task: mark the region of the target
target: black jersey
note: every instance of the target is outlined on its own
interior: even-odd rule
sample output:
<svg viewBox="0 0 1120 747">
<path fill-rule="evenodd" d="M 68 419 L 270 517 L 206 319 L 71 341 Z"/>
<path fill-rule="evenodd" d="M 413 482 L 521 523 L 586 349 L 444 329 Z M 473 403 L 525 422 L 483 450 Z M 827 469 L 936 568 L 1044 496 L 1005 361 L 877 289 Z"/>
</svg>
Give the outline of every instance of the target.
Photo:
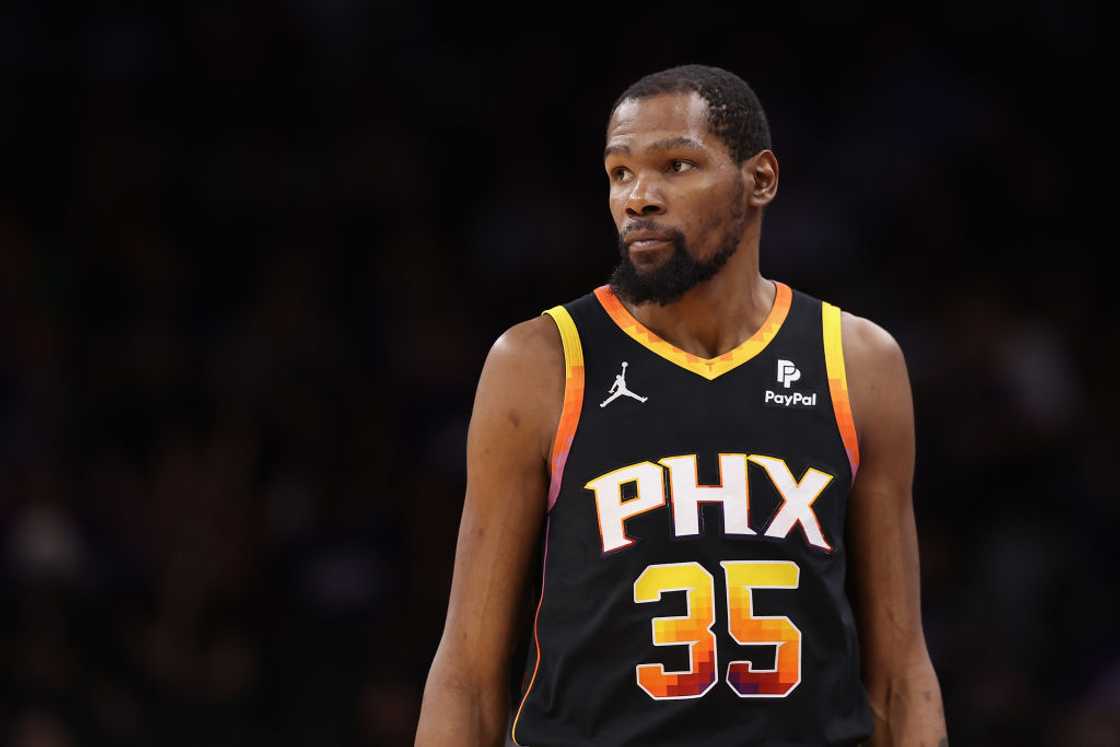
<svg viewBox="0 0 1120 747">
<path fill-rule="evenodd" d="M 775 280 L 776 298 L 765 322 L 753 336 L 718 358 L 704 359 L 674 347 L 636 320 L 607 285 L 547 311 L 560 330 L 566 364 L 565 395 L 553 449 L 537 606 L 525 674 L 528 684 L 513 719 L 511 739 L 521 747 L 609 747 L 625 745 L 710 747 L 855 745 L 871 735 L 873 724 L 860 674 L 858 636 L 845 588 L 845 522 L 847 498 L 858 467 L 858 445 L 847 394 L 838 307 Z"/>
</svg>

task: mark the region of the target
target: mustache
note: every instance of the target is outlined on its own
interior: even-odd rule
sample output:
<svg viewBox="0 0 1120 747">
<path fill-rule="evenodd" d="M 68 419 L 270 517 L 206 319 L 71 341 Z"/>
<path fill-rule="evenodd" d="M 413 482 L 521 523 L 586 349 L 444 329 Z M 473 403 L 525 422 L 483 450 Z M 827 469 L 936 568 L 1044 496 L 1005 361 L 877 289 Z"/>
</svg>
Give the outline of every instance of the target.
<svg viewBox="0 0 1120 747">
<path fill-rule="evenodd" d="M 677 251 L 683 250 L 685 243 L 685 237 L 677 230 L 664 231 L 669 235 L 668 240 L 672 243 Z M 625 258 L 629 258 L 628 246 L 623 235 L 619 235 L 617 242 L 617 246 L 620 257 Z M 645 230 L 660 231 L 656 226 L 652 226 L 648 229 L 642 228 Z"/>
</svg>

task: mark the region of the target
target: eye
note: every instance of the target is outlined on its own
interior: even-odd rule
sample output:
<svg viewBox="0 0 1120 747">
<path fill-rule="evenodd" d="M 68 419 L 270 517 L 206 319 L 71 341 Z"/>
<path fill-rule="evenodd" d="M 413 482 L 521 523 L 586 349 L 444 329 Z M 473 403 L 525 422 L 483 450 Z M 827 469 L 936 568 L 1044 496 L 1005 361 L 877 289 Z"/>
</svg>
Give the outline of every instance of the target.
<svg viewBox="0 0 1120 747">
<path fill-rule="evenodd" d="M 670 162 L 674 167 L 678 164 L 688 165 L 689 169 L 695 168 L 695 165 L 688 161 L 681 159 L 674 159 Z M 673 168 L 676 173 L 681 173 L 682 170 L 680 170 Z"/>
<path fill-rule="evenodd" d="M 623 175 L 626 171 L 625 167 L 617 167 L 610 172 L 611 180 L 617 181 L 621 179 Z"/>
</svg>

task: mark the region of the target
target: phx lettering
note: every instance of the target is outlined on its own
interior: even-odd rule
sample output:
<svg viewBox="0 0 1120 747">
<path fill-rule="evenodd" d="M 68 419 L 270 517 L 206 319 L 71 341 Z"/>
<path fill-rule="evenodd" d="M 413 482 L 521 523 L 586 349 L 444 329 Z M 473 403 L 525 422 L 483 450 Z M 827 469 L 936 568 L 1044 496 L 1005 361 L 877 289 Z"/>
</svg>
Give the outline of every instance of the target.
<svg viewBox="0 0 1120 747">
<path fill-rule="evenodd" d="M 588 481 L 584 486 L 594 492 L 603 552 L 612 552 L 632 545 L 635 541 L 625 533 L 626 520 L 666 505 L 665 479 L 667 470 L 672 504 L 673 532 L 676 537 L 698 536 L 700 504 L 706 502 L 722 503 L 724 534 L 748 536 L 758 534 L 749 524 L 748 464 L 754 464 L 761 468 L 783 500 L 782 504 L 763 533 L 767 537 L 786 538 L 795 525 L 800 526 L 806 540 L 811 545 L 828 552 L 833 551 L 811 506 L 835 476 L 811 467 L 797 480 L 784 460 L 770 456 L 740 453 L 719 453 L 721 483 L 716 485 L 702 485 L 698 483 L 696 454 L 663 457 L 655 462 L 647 460 L 622 467 Z M 636 489 L 635 497 L 623 500 L 621 487 L 632 482 Z"/>
</svg>

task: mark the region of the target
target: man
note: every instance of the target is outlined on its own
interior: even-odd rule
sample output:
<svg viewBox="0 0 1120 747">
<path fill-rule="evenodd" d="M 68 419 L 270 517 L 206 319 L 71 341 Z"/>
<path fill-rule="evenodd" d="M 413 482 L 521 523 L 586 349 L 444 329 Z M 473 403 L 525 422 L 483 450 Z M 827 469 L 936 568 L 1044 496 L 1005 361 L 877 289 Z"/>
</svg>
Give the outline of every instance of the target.
<svg viewBox="0 0 1120 747">
<path fill-rule="evenodd" d="M 416 745 L 499 746 L 508 735 L 516 745 L 685 745 L 699 747 L 814 745 L 947 745 L 940 689 L 925 643 L 920 614 L 919 563 L 911 496 L 915 445 L 911 394 L 904 357 L 893 336 L 874 323 L 758 273 L 762 212 L 777 193 L 778 169 L 762 107 L 745 81 L 722 69 L 689 64 L 645 77 L 620 96 L 609 118 L 604 162 L 621 257 L 609 283 L 507 330 L 491 347 L 480 378 L 469 432 L 467 488 L 446 625 L 426 686 Z M 509 664 L 525 582 L 539 584 L 524 694 L 508 702 Z M 544 543 L 540 577 L 528 569 L 539 540 Z"/>
</svg>

